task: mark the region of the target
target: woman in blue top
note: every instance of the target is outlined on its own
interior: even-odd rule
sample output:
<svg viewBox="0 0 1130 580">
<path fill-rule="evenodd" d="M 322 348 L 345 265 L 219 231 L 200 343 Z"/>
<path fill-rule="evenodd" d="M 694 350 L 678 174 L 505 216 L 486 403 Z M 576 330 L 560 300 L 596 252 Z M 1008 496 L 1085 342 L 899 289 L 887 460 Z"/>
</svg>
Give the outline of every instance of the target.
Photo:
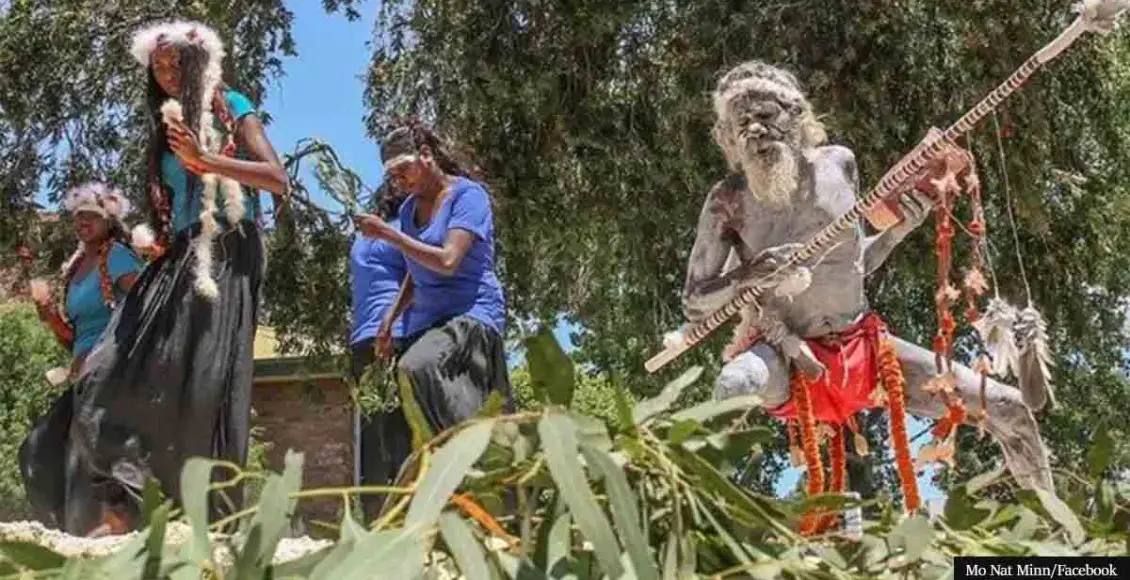
<svg viewBox="0 0 1130 580">
<path fill-rule="evenodd" d="M 508 406 L 512 403 L 503 340 L 506 312 L 504 294 L 496 274 L 492 207 L 488 192 L 454 162 L 436 133 L 411 118 L 386 137 L 382 151 L 387 178 L 398 190 L 411 194 L 400 208 L 399 229 L 374 216 L 358 216 L 358 226 L 366 236 L 389 241 L 406 256 L 408 275 L 395 308 L 385 318 L 393 322 L 408 304 L 412 304 L 411 318 L 405 325 L 406 349 L 396 365 L 401 382 L 409 386 L 433 431 L 438 432 L 475 415 L 492 391 L 501 391 Z"/>
<path fill-rule="evenodd" d="M 180 474 L 186 458 L 199 455 L 244 465 L 249 433 L 254 341 L 264 260 L 254 189 L 265 189 L 279 197 L 286 194 L 287 177 L 248 98 L 221 83 L 224 47 L 215 31 L 197 22 L 172 22 L 149 26 L 134 34 L 131 51 L 148 77 L 148 106 L 153 125 L 148 158 L 148 193 L 156 234 L 135 236 L 135 246 L 145 246 L 153 259 L 110 322 L 103 340 L 91 351 L 77 381 L 73 437 L 82 441 L 71 449 L 65 530 L 84 534 L 99 524 L 98 505 L 113 504 L 120 519 L 135 523 L 145 479 L 155 477 L 167 497 L 180 499 Z M 225 491 L 236 507 L 242 503 L 238 488 Z M 213 518 L 227 505 L 214 501 Z"/>
<path fill-rule="evenodd" d="M 43 281 L 33 281 L 33 295 L 40 318 L 49 325 L 62 345 L 72 352 L 72 364 L 62 377 L 48 376 L 52 383 L 59 384 L 74 376 L 108 324 L 113 308 L 133 286 L 142 267 L 141 261 L 126 244 L 125 232 L 120 221 L 129 209 L 128 202 L 120 192 L 101 183 L 90 183 L 71 190 L 63 200 L 63 207 L 72 217 L 79 246 L 62 269 L 63 297 L 59 311 Z M 20 469 L 29 500 L 40 519 L 49 526 L 58 527 L 62 524 L 65 501 L 65 459 L 69 438 L 68 433 L 73 415 L 74 389 L 68 388 L 30 432 L 19 450 Z"/>
<path fill-rule="evenodd" d="M 352 375 L 357 381 L 377 359 L 379 349 L 383 358 L 401 349 L 405 325 L 411 318 L 411 312 L 406 312 L 387 330 L 382 328 L 386 315 L 393 306 L 406 275 L 406 260 L 396 247 L 384 240 L 358 236 L 353 243 L 350 259 L 352 294 L 352 330 L 350 343 L 352 352 Z M 408 425 L 399 407 L 383 409 L 362 418 L 360 428 L 360 444 L 359 465 L 362 484 L 380 486 L 393 478 L 405 456 L 411 452 L 411 439 Z M 387 188 L 377 208 L 377 216 L 397 228 L 398 212 L 404 199 Z M 365 495 L 362 499 L 369 517 L 375 517 L 383 504 L 383 495 Z M 384 383 L 387 376 L 377 372 L 378 381 Z M 387 339 L 380 345 L 376 339 L 381 333 Z"/>
</svg>

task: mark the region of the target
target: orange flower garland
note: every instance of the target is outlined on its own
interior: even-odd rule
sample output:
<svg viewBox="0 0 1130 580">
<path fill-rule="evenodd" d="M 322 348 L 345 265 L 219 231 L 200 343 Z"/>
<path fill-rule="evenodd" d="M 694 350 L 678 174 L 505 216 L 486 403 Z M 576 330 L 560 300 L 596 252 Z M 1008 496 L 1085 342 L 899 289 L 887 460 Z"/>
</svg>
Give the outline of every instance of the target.
<svg viewBox="0 0 1130 580">
<path fill-rule="evenodd" d="M 836 428 L 829 449 L 829 455 L 831 466 L 831 487 L 830 491 L 834 493 L 843 493 L 846 489 L 846 454 L 845 439 L 843 433 L 843 427 Z"/>
<path fill-rule="evenodd" d="M 920 507 L 920 498 L 913 463 L 911 458 L 906 427 L 905 390 L 906 382 L 892 342 L 885 336 L 879 339 L 879 379 L 888 396 L 888 412 L 892 440 L 898 472 L 905 500 L 906 511 L 912 512 Z"/>
<path fill-rule="evenodd" d="M 807 472 L 807 492 L 810 498 L 824 492 L 825 482 L 823 468 L 815 426 L 815 422 L 810 394 L 811 383 L 802 372 L 793 372 L 791 386 L 796 401 L 797 413 L 800 425 L 801 440 Z M 823 524 L 823 519 L 819 513 L 808 513 L 802 520 L 800 531 L 802 535 L 811 535 L 819 532 Z"/>
</svg>

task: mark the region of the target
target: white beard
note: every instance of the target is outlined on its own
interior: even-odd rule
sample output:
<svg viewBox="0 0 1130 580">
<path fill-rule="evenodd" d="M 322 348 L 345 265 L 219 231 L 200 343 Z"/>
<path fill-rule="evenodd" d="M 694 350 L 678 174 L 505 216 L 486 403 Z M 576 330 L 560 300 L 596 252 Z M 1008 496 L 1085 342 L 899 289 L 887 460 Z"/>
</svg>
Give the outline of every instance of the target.
<svg viewBox="0 0 1130 580">
<path fill-rule="evenodd" d="M 794 193 L 798 186 L 798 164 L 796 155 L 790 146 L 782 144 L 777 155 L 771 159 L 752 153 L 746 153 L 741 163 L 747 182 L 747 188 L 754 201 L 762 205 L 777 208 L 788 207 L 792 202 Z"/>
</svg>

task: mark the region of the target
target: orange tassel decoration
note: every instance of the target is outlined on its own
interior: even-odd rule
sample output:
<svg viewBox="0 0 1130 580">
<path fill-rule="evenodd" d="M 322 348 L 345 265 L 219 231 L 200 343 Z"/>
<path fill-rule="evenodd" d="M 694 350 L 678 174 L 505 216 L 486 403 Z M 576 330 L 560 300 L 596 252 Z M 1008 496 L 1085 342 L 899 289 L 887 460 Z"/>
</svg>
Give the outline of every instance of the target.
<svg viewBox="0 0 1130 580">
<path fill-rule="evenodd" d="M 967 413 L 964 403 L 959 397 L 949 395 L 946 402 L 948 409 L 947 415 L 940 420 L 931 430 L 931 434 L 939 440 L 943 440 L 949 437 L 955 429 L 965 421 Z"/>
<path fill-rule="evenodd" d="M 880 339 L 879 350 L 879 378 L 888 395 L 888 410 L 891 435 L 898 472 L 905 501 L 906 510 L 911 513 L 920 507 L 920 497 L 909 447 L 909 441 L 906 428 L 905 390 L 906 382 L 892 342 L 885 336 Z"/>
</svg>

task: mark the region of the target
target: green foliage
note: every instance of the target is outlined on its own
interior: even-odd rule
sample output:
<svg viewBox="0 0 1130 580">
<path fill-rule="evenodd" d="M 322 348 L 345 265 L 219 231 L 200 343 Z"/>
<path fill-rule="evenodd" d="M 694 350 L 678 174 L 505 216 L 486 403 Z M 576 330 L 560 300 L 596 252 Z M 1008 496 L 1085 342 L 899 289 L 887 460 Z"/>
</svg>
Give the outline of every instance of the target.
<svg viewBox="0 0 1130 580">
<path fill-rule="evenodd" d="M 61 390 L 51 387 L 43 376 L 47 369 L 66 363 L 66 355 L 50 333 L 38 320 L 33 307 L 21 304 L 0 306 L 0 369 L 4 369 L 0 374 L 0 518 L 8 520 L 29 517 L 27 501 L 18 466 L 18 450 L 36 419 L 48 410 L 52 402 L 62 394 Z"/>
<path fill-rule="evenodd" d="M 986 495 L 991 488 L 1012 486 L 998 471 L 954 486 L 943 515 L 933 520 L 920 513 L 904 517 L 880 502 L 879 517 L 865 521 L 861 536 L 854 539 L 835 533 L 809 539 L 793 532 L 800 518 L 814 508 L 840 510 L 849 505 L 848 498 L 827 495 L 802 501 L 784 501 L 760 496 L 731 483 L 731 458 L 755 451 L 762 434 L 746 438 L 745 407 L 714 404 L 680 412 L 666 396 L 638 403 L 638 421 L 611 427 L 561 407 L 469 420 L 417 449 L 401 487 L 299 490 L 302 455 L 288 454 L 283 475 L 268 474 L 259 504 L 232 517 L 241 522 L 235 535 L 208 534 L 230 522 L 205 523 L 207 497 L 229 484 L 209 481 L 214 467 L 232 467 L 199 458 L 187 462 L 182 480 L 184 510 L 194 527 L 193 540 L 181 546 L 162 546 L 169 504 L 151 513 L 151 526 L 116 555 L 83 562 L 66 560 L 43 547 L 12 542 L 0 543 L 0 566 L 12 573 L 37 571 L 36 576 L 55 577 L 81 569 L 85 577 L 197 578 L 202 573 L 239 580 L 275 578 L 421 578 L 426 573 L 463 574 L 465 578 L 686 578 L 699 576 L 773 578 L 940 578 L 951 576 L 954 556 L 1125 556 L 1130 538 L 1130 488 L 1111 480 L 1080 477 L 1060 491 L 1086 490 L 1078 507 L 1043 500 L 1030 493 L 1016 492 L 1017 501 L 1001 502 Z M 356 493 L 387 493 L 398 499 L 376 521 L 363 529 L 346 510 L 337 544 L 281 565 L 269 564 L 288 517 L 302 498 L 339 496 L 346 502 Z M 517 498 L 517 509 L 488 501 L 509 494 Z M 219 544 L 230 546 L 233 556 L 223 561 L 213 557 Z M 264 475 L 236 472 L 234 481 Z M 685 380 L 663 391 L 686 388 Z"/>
<path fill-rule="evenodd" d="M 563 312 L 587 331 L 577 340 L 579 359 L 616 378 L 637 395 L 653 395 L 641 365 L 659 347 L 661 334 L 681 323 L 679 296 L 694 228 L 706 191 L 724 172 L 723 160 L 710 138 L 712 115 L 708 95 L 721 71 L 752 57 L 782 64 L 799 74 L 827 125 L 833 142 L 849 145 L 858 155 L 864 184 L 870 185 L 933 127 L 950 123 L 1069 23 L 1071 1 L 935 0 L 791 3 L 708 0 L 543 3 L 527 0 L 493 4 L 469 1 L 403 0 L 382 2 L 366 95 L 372 136 L 394 115 L 420 111 L 475 154 L 499 203 L 497 230 L 510 309 L 516 317 L 552 320 Z M 1121 301 L 1130 282 L 1130 150 L 1127 140 L 1130 119 L 1129 35 L 1124 31 L 1106 37 L 1088 36 L 1039 75 L 1000 111 L 1001 148 L 991 122 L 970 136 L 985 192 L 992 259 L 1002 295 L 1023 305 L 1026 296 L 1008 225 L 1004 173 L 1007 169 L 1021 248 L 1035 299 L 1050 322 L 1060 407 L 1041 416 L 1042 429 L 1059 467 L 1082 472 L 1092 426 L 1130 406 L 1130 389 L 1122 366 L 1126 339 Z M 911 237 L 869 284 L 873 303 L 903 338 L 923 343 L 933 334 L 934 265 L 927 227 Z M 1000 457 L 995 445 L 963 434 L 959 474 L 977 473 Z M 718 336 L 668 371 L 671 378 L 692 364 L 717 369 Z M 872 448 L 880 450 L 882 421 L 868 421 Z M 878 462 L 880 481 L 893 481 L 889 468 Z M 967 246 L 955 258 L 962 265 Z"/>
<path fill-rule="evenodd" d="M 275 267 L 268 267 L 265 284 L 264 320 L 276 331 L 281 351 L 288 353 L 325 357 L 334 353 L 348 335 L 350 297 L 348 263 L 351 240 L 348 234 L 351 216 L 370 199 L 356 173 L 342 165 L 332 147 L 318 140 L 301 140 L 291 153 L 284 155 L 284 163 L 291 181 L 290 204 L 279 216 L 266 244 Z M 307 159 L 313 160 L 315 178 L 321 190 L 342 204 L 348 210 L 340 216 L 332 213 L 312 203 L 308 190 L 300 177 L 303 164 Z"/>
</svg>

